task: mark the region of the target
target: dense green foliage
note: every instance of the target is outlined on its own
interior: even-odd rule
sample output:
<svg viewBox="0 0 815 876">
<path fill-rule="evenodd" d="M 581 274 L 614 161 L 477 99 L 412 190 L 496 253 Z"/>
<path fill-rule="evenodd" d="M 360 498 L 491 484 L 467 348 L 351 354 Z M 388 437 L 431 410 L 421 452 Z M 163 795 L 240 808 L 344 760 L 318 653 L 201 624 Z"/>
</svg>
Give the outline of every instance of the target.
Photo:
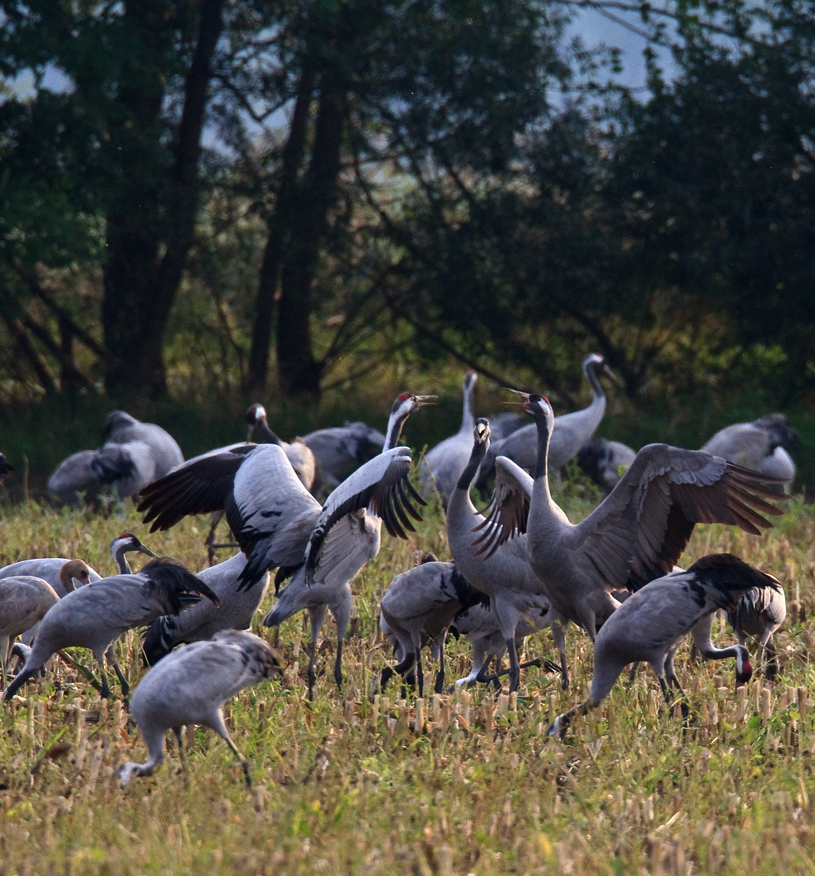
<svg viewBox="0 0 815 876">
<path fill-rule="evenodd" d="M 815 43 L 810 4 L 801 0 L 609 5 L 641 32 L 649 73 L 644 91 L 621 85 L 619 52 L 587 49 L 580 38 L 580 2 L 447 2 L 358 0 L 287 5 L 242 2 L 51 3 L 5 0 L 0 9 L 0 402 L 16 408 L 44 395 L 106 392 L 120 406 L 150 397 L 223 398 L 270 392 L 272 373 L 284 398 L 310 400 L 405 360 L 446 366 L 451 355 L 504 382 L 541 380 L 568 400 L 575 390 L 575 359 L 594 347 L 607 355 L 639 408 L 672 419 L 704 404 L 746 404 L 752 414 L 811 403 L 815 208 L 813 66 Z"/>
<path fill-rule="evenodd" d="M 482 691 L 422 702 L 423 721 L 417 729 L 415 697 L 400 703 L 398 686 L 377 704 L 366 695 L 372 675 L 391 658 L 376 631 L 378 599 L 392 578 L 411 564 L 411 551 L 418 546 L 446 555 L 442 516 L 431 510 L 410 544 L 386 539 L 379 557 L 362 572 L 355 585 L 359 618 L 346 649 L 347 689 L 342 697 L 332 685 L 332 625 L 326 625 L 315 703 L 305 702 L 303 677 L 305 632 L 300 616 L 285 623 L 276 642 L 287 664 L 285 679 L 246 689 L 227 708 L 230 731 L 252 765 L 257 789 L 248 794 L 239 765 L 211 731 L 196 730 L 184 773 L 174 745 L 158 773 L 120 790 L 114 773 L 120 762 L 143 759 L 146 749 L 116 697 L 105 705 L 76 671 L 57 663 L 43 680 L 32 681 L 12 705 L 0 707 L 0 871 L 11 873 L 132 874 L 204 871 L 215 873 L 475 874 L 516 873 L 610 874 L 625 873 L 811 873 L 815 846 L 811 769 L 815 732 L 812 618 L 815 608 L 812 548 L 815 530 L 812 508 L 795 500 L 773 529 L 757 539 L 721 526 L 699 528 L 682 562 L 713 551 L 730 550 L 778 577 L 785 586 L 790 614 L 778 636 L 783 676 L 772 686 L 756 676 L 742 694 L 733 689 L 732 665 L 690 663 L 687 648 L 680 649 L 677 669 L 694 711 L 689 730 L 660 710 L 661 697 L 650 670 L 642 670 L 630 689 L 620 680 L 599 712 L 579 721 L 564 744 L 543 737 L 549 718 L 581 697 L 591 676 L 588 640 L 571 629 L 567 640 L 575 676 L 573 692 L 561 692 L 556 678 L 533 668 L 524 672 L 517 704 Z M 111 568 L 106 543 L 127 526 L 156 550 L 177 556 L 196 569 L 204 565 L 205 520 L 187 520 L 165 535 L 148 537 L 133 512 L 111 518 L 24 506 L 0 509 L 3 563 L 29 556 L 81 555 L 102 572 Z M 134 683 L 143 672 L 135 633 L 119 643 L 120 661 Z M 598 497 L 574 487 L 557 498 L 574 518 L 584 515 Z M 466 645 L 450 642 L 447 669 L 458 676 L 469 669 Z M 528 656 L 554 656 L 550 635 L 544 632 L 528 643 Z M 730 631 L 715 625 L 721 640 L 732 642 Z M 90 656 L 77 650 L 74 656 L 90 665 Z"/>
</svg>

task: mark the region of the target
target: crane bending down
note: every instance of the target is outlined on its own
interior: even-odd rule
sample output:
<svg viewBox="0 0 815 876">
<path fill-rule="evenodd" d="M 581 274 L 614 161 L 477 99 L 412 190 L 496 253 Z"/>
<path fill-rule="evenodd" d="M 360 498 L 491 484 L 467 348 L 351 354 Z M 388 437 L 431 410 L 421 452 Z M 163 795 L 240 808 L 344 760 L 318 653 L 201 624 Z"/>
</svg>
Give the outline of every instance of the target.
<svg viewBox="0 0 815 876">
<path fill-rule="evenodd" d="M 521 532 L 527 532 L 529 559 L 553 606 L 565 616 L 582 626 L 594 641 L 599 626 L 608 619 L 620 604 L 610 593 L 615 590 L 637 590 L 649 581 L 671 571 L 686 545 L 696 523 L 721 523 L 735 525 L 754 535 L 771 525 L 761 514 L 781 515 L 782 511 L 760 497 L 779 497 L 765 482 L 771 478 L 704 453 L 655 443 L 642 448 L 615 488 L 593 512 L 579 524 L 572 524 L 551 497 L 548 478 L 547 451 L 555 415 L 546 397 L 517 393 L 525 400 L 519 405 L 535 418 L 540 444 L 531 498 L 520 481 L 508 476 L 493 497 L 490 513 L 476 541 L 483 556 L 490 556 L 506 541 Z"/>
<path fill-rule="evenodd" d="M 56 603 L 42 618 L 33 646 L 22 669 L 4 691 L 3 701 L 10 699 L 24 683 L 36 674 L 52 654 L 61 649 L 74 646 L 90 649 L 100 668 L 102 680 L 102 697 L 110 696 L 105 670 L 105 659 L 110 662 L 122 687 L 123 694 L 127 696 L 129 686 L 115 659 L 112 644 L 129 629 L 144 626 L 160 615 L 176 613 L 206 597 L 217 604 L 218 598 L 207 585 L 176 561 L 162 558 L 153 560 L 138 573 L 116 575 L 74 590 Z"/>
<path fill-rule="evenodd" d="M 424 696 L 424 686 L 421 647 L 430 643 L 432 654 L 440 660 L 440 667 L 435 686 L 436 693 L 442 693 L 444 680 L 443 650 L 447 631 L 455 616 L 463 609 L 487 601 L 486 595 L 474 589 L 464 578 L 454 564 L 433 559 L 419 564 L 395 577 L 383 596 L 380 605 L 380 629 L 394 647 L 397 663 L 382 670 L 378 678 L 378 689 L 383 690 L 394 672 L 404 677 L 415 667 L 419 697 Z"/>
<path fill-rule="evenodd" d="M 685 699 L 673 670 L 672 653 L 677 641 L 690 631 L 700 655 L 712 661 L 735 657 L 737 686 L 749 680 L 752 670 L 747 649 L 740 644 L 721 649 L 715 647 L 709 638 L 713 616 L 718 609 L 733 610 L 741 597 L 754 588 L 763 591 L 778 592 L 782 588 L 776 579 L 751 567 L 739 558 L 729 554 L 719 554 L 705 557 L 695 562 L 687 571 L 674 573 L 652 581 L 625 601 L 598 632 L 594 648 L 594 672 L 589 695 L 582 703 L 557 717 L 546 733 L 562 739 L 573 718 L 597 707 L 608 694 L 625 666 L 632 662 L 648 662 L 656 674 L 668 705 L 672 705 L 671 686 Z"/>
<path fill-rule="evenodd" d="M 230 737 L 224 720 L 223 704 L 245 687 L 281 674 L 280 663 L 271 647 L 262 639 L 246 631 L 220 631 L 211 639 L 189 645 L 169 655 L 146 673 L 132 694 L 131 712 L 148 747 L 149 757 L 145 763 L 127 762 L 118 769 L 121 786 L 125 787 L 134 776 L 150 776 L 163 762 L 164 737 L 168 729 L 173 729 L 184 764 L 181 729 L 186 724 L 204 724 L 217 732 L 240 760 L 248 787 L 252 785 L 249 764 Z"/>
<path fill-rule="evenodd" d="M 761 667 L 767 680 L 774 680 L 778 673 L 777 657 L 773 635 L 786 618 L 786 600 L 783 588 L 754 588 L 741 597 L 734 609 L 728 612 L 727 617 L 741 645 L 745 645 L 748 637 L 758 638 L 761 649 Z"/>
</svg>

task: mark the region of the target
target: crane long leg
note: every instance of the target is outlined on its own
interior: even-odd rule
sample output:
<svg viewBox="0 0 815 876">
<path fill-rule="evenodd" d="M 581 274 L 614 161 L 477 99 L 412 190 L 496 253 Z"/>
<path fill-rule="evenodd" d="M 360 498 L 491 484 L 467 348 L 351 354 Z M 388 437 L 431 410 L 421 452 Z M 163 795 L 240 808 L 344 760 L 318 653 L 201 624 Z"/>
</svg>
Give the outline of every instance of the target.
<svg viewBox="0 0 815 876">
<path fill-rule="evenodd" d="M 242 766 L 248 789 L 252 789 L 252 780 L 249 763 L 239 750 L 231 738 L 225 724 L 222 711 L 219 709 L 211 725 L 216 732 L 222 737 L 229 747 L 238 758 Z"/>
<path fill-rule="evenodd" d="M 130 691 L 130 687 L 128 681 L 124 676 L 115 658 L 114 646 L 112 644 L 106 652 L 105 655 L 107 661 L 113 668 L 121 687 L 122 693 L 126 701 Z"/>
<path fill-rule="evenodd" d="M 514 635 L 506 640 L 506 642 L 510 664 L 509 674 L 510 680 L 510 684 L 509 693 L 517 691 L 520 683 L 520 667 Z"/>
<path fill-rule="evenodd" d="M 565 634 L 566 622 L 558 620 L 552 623 L 551 629 L 554 641 L 559 653 L 561 663 L 560 668 L 562 680 L 561 685 L 563 690 L 568 690 L 570 685 L 567 663 Z"/>
<path fill-rule="evenodd" d="M 444 645 L 446 638 L 446 630 L 441 641 L 439 657 L 439 669 L 435 679 L 434 692 L 439 694 L 443 692 L 444 688 L 445 669 Z"/>
</svg>

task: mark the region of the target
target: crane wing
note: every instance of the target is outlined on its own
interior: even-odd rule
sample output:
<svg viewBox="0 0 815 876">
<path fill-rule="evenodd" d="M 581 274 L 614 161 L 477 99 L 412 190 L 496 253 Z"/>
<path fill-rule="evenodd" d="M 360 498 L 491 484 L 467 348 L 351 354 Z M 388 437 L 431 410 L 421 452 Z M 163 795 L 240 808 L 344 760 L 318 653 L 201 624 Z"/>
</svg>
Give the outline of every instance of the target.
<svg viewBox="0 0 815 876">
<path fill-rule="evenodd" d="M 496 478 L 494 491 L 489 503 L 483 511 L 485 519 L 473 530 L 480 533 L 473 542 L 473 546 L 477 548 L 477 555 L 486 558 L 490 558 L 500 545 L 520 534 L 526 532 L 527 522 L 533 487 L 533 479 L 526 471 L 507 457 L 499 456 L 495 461 Z"/>
<path fill-rule="evenodd" d="M 234 478 L 234 483 L 226 505 L 226 516 L 231 529 L 248 561 L 240 576 L 240 590 L 245 589 L 258 580 L 267 569 L 279 566 L 293 567 L 302 564 L 308 540 L 320 515 L 321 506 L 300 481 L 284 451 L 279 445 L 266 444 L 257 446 L 240 467 Z"/>
<path fill-rule="evenodd" d="M 399 446 L 376 456 L 355 471 L 329 495 L 317 522 L 306 549 L 307 584 L 310 582 L 327 534 L 345 515 L 364 509 L 382 520 L 390 535 L 407 539 L 407 533 L 416 531 L 408 516 L 420 521 L 420 515 L 411 503 L 426 504 L 410 483 L 411 454 L 408 447 Z"/>
<path fill-rule="evenodd" d="M 649 581 L 670 572 L 682 553 L 696 523 L 720 523 L 738 526 L 753 535 L 770 526 L 763 514 L 780 515 L 782 511 L 761 497 L 779 498 L 766 484 L 769 476 L 746 469 L 700 451 L 687 450 L 662 444 L 653 444 L 642 448 L 613 491 L 588 517 L 570 531 L 565 537 L 584 573 L 607 590 L 627 588 L 635 591 Z"/>
<path fill-rule="evenodd" d="M 257 446 L 253 444 L 239 444 L 206 453 L 182 464 L 165 476 L 144 488 L 140 493 L 141 501 L 137 507 L 138 511 L 145 514 L 144 523 L 152 522 L 151 532 L 167 530 L 187 515 L 213 512 L 223 509 L 232 490 L 233 482 L 240 467 Z"/>
</svg>

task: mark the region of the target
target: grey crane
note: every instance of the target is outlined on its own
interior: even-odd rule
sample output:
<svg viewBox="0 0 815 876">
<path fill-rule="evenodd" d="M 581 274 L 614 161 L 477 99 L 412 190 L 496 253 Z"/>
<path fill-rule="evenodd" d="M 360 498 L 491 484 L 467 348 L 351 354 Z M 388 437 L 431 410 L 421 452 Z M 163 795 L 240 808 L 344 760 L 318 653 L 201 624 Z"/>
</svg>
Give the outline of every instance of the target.
<svg viewBox="0 0 815 876">
<path fill-rule="evenodd" d="M 22 575 L 9 577 L 0 580 L 0 666 L 3 687 L 5 686 L 6 668 L 11 652 L 11 648 L 17 636 L 21 634 L 37 623 L 53 605 L 59 601 L 59 597 L 49 583 L 35 576 Z"/>
<path fill-rule="evenodd" d="M 519 405 L 535 419 L 540 441 L 531 499 L 525 485 L 508 475 L 494 495 L 488 519 L 476 541 L 486 557 L 517 533 L 526 532 L 530 562 L 553 606 L 566 617 L 581 625 L 594 641 L 597 629 L 620 604 L 610 593 L 615 590 L 636 590 L 651 580 L 669 572 L 680 557 L 696 523 L 720 523 L 736 525 L 752 535 L 771 525 L 762 514 L 781 515 L 780 509 L 761 498 L 778 496 L 764 484 L 768 477 L 702 452 L 653 443 L 642 448 L 615 488 L 591 514 L 578 524 L 572 524 L 551 497 L 548 478 L 548 447 L 554 421 L 552 407 L 544 396 L 517 392 L 525 400 Z"/>
<path fill-rule="evenodd" d="M 577 463 L 580 469 L 598 486 L 608 495 L 620 480 L 621 472 L 630 466 L 637 452 L 623 443 L 601 437 L 592 440 L 577 453 Z"/>
<path fill-rule="evenodd" d="M 361 465 L 381 451 L 386 438 L 382 433 L 362 422 L 352 422 L 343 426 L 320 429 L 304 435 L 301 440 L 309 447 L 315 458 L 317 472 L 312 491 L 317 495 L 324 495 L 332 490 Z"/>
<path fill-rule="evenodd" d="M 455 681 L 455 686 L 470 686 L 480 682 L 498 682 L 501 661 L 507 652 L 506 640 L 497 616 L 488 606 L 478 604 L 458 612 L 451 625 L 450 632 L 464 637 L 473 648 L 473 664 L 469 674 Z M 551 610 L 548 598 L 539 594 L 528 594 L 525 608 L 515 628 L 515 640 L 516 652 L 522 647 L 525 639 L 551 625 Z M 541 661 L 537 659 L 519 663 L 519 669 L 541 665 Z M 561 667 L 549 660 L 544 660 L 545 668 L 561 672 Z M 496 669 L 495 674 L 487 675 L 490 665 L 494 661 Z"/>
<path fill-rule="evenodd" d="M 640 661 L 649 663 L 656 674 L 668 706 L 672 704 L 671 685 L 685 699 L 675 675 L 671 659 L 676 643 L 690 631 L 700 655 L 709 660 L 736 659 L 736 685 L 749 681 L 752 671 L 747 649 L 741 644 L 719 649 L 712 644 L 710 635 L 713 616 L 718 609 L 732 610 L 743 595 L 752 589 L 778 591 L 781 587 L 776 579 L 750 566 L 739 558 L 729 554 L 715 554 L 697 560 L 687 571 L 674 573 L 651 581 L 627 599 L 606 622 L 597 634 L 594 646 L 594 671 L 589 695 L 582 703 L 557 717 L 546 733 L 562 739 L 573 718 L 597 707 L 608 694 L 625 666 L 630 663 Z"/>
<path fill-rule="evenodd" d="M 489 421 L 480 417 L 476 422 L 471 440 L 471 455 L 450 497 L 447 512 L 447 534 L 449 547 L 456 566 L 472 586 L 489 595 L 491 609 L 501 629 L 510 660 L 510 691 L 518 690 L 520 670 L 516 644 L 517 625 L 548 594 L 531 566 L 527 551 L 527 536 L 523 534 L 502 543 L 487 557 L 473 543 L 474 531 L 484 526 L 488 521 L 475 507 L 470 496 L 470 488 L 480 464 L 488 451 L 490 436 Z M 508 459 L 500 457 L 496 461 L 496 493 L 503 491 L 506 474 L 511 471 L 513 487 L 523 491 L 528 500 L 532 494 L 532 478 Z M 560 654 L 563 688 L 568 688 L 569 681 L 566 661 L 565 630 L 568 623 L 567 617 L 550 606 L 544 625 L 549 625 Z"/>
<path fill-rule="evenodd" d="M 378 678 L 378 688 L 383 690 L 395 672 L 405 678 L 410 670 L 415 670 L 419 697 L 424 695 L 424 685 L 421 649 L 425 644 L 430 646 L 433 656 L 440 661 L 440 669 L 436 679 L 435 689 L 438 694 L 443 690 L 444 674 L 443 651 L 447 631 L 454 617 L 463 609 L 487 600 L 486 595 L 471 587 L 453 563 L 436 561 L 434 557 L 398 575 L 391 582 L 380 603 L 380 629 L 394 647 L 397 663 L 382 670 Z"/>
<path fill-rule="evenodd" d="M 142 442 L 150 448 L 154 461 L 155 468 L 154 477 L 159 479 L 184 461 L 183 453 L 174 438 L 165 430 L 156 424 L 142 422 L 124 411 L 116 410 L 108 413 L 105 429 L 103 433 L 103 441 L 107 444 L 126 444 L 132 442 Z"/>
<path fill-rule="evenodd" d="M 419 519 L 418 513 L 410 503 L 411 498 L 420 504 L 425 504 L 408 481 L 411 459 L 410 449 L 396 446 L 403 426 L 410 413 L 427 403 L 431 397 L 403 393 L 394 401 L 382 452 L 354 472 L 330 494 L 313 525 L 298 569 L 271 612 L 265 617 L 264 626 L 276 626 L 301 610 L 309 611 L 311 626 L 311 641 L 308 675 L 309 699 L 314 695 L 316 643 L 328 608 L 334 616 L 337 628 L 337 649 L 334 668 L 334 677 L 338 687 L 342 686 L 342 648 L 352 605 L 351 581 L 367 562 L 379 553 L 382 522 L 391 535 L 406 538 L 406 530 L 415 531 L 407 515 Z"/>
<path fill-rule="evenodd" d="M 727 617 L 741 645 L 745 645 L 748 637 L 758 638 L 761 649 L 761 667 L 767 679 L 774 680 L 778 673 L 777 657 L 773 635 L 786 618 L 786 601 L 783 588 L 774 589 L 766 587 L 752 589 L 741 597 L 733 610 L 728 612 Z"/>
<path fill-rule="evenodd" d="M 143 763 L 128 762 L 119 767 L 119 779 L 123 788 L 136 776 L 149 776 L 162 764 L 165 733 L 172 728 L 184 763 L 182 727 L 189 724 L 202 724 L 210 727 L 221 736 L 240 761 L 247 784 L 251 788 L 252 782 L 249 764 L 231 738 L 224 721 L 223 704 L 246 687 L 282 674 L 280 663 L 271 647 L 262 639 L 246 631 L 219 631 L 213 638 L 188 645 L 167 656 L 147 672 L 133 692 L 130 711 L 148 747 L 149 759 Z"/>
<path fill-rule="evenodd" d="M 119 444 L 110 442 L 95 450 L 79 451 L 62 460 L 49 477 L 47 484 L 48 489 L 60 502 L 75 508 L 86 501 L 95 501 L 104 496 L 115 497 L 121 500 L 135 497 L 141 489 L 155 479 L 157 469 L 152 449 L 144 442 L 135 440 Z"/>
<path fill-rule="evenodd" d="M 550 469 L 555 472 L 576 456 L 582 447 L 590 441 L 603 418 L 606 407 L 606 395 L 599 378 L 601 374 L 613 380 L 617 379 L 601 354 L 591 353 L 584 357 L 582 365 L 583 372 L 593 391 L 593 397 L 589 407 L 556 418 L 550 444 Z M 535 467 L 538 451 L 537 433 L 533 423 L 515 431 L 506 438 L 493 446 L 482 464 L 476 486 L 482 490 L 493 473 L 496 458 L 500 455 L 510 459 L 526 471 L 532 472 Z"/>
<path fill-rule="evenodd" d="M 719 431 L 703 445 L 702 450 L 748 468 L 783 478 L 788 486 L 793 482 L 796 472 L 795 465 L 788 451 L 796 449 L 800 444 L 798 434 L 790 425 L 786 415 L 773 412 L 752 422 L 733 424 Z"/>
<path fill-rule="evenodd" d="M 428 451 L 419 469 L 421 492 L 424 498 L 428 498 L 434 489 L 438 492 L 445 507 L 458 479 L 468 460 L 472 444 L 472 433 L 475 422 L 473 399 L 478 373 L 471 369 L 466 372 L 463 384 L 463 410 L 461 426 L 456 434 L 443 440 Z"/>
<path fill-rule="evenodd" d="M 157 617 L 170 613 L 177 613 L 205 597 L 217 604 L 219 600 L 206 584 L 176 561 L 164 557 L 149 561 L 137 574 L 118 574 L 74 590 L 56 603 L 42 618 L 31 650 L 22 669 L 5 690 L 3 697 L 7 702 L 22 685 L 39 671 L 51 655 L 64 648 L 75 646 L 90 649 L 101 670 L 103 698 L 110 694 L 105 669 L 105 658 L 112 665 L 126 698 L 129 687 L 115 659 L 113 643 L 129 629 L 147 625 Z"/>
<path fill-rule="evenodd" d="M 0 569 L 0 580 L 13 576 L 24 575 L 36 576 L 48 582 L 60 598 L 76 588 L 102 579 L 100 575 L 82 560 L 61 558 L 35 558 L 16 562 Z M 112 540 L 110 547 L 111 555 L 120 573 L 126 574 L 132 572 L 126 557 L 127 552 L 140 552 L 155 558 L 154 553 L 139 541 L 133 533 L 125 532 Z M 22 642 L 27 645 L 31 643 L 37 628 L 36 624 L 22 634 Z"/>
<path fill-rule="evenodd" d="M 71 560 L 63 558 L 44 558 L 38 559 L 22 560 L 0 569 L 0 581 L 20 576 L 32 576 L 46 581 L 54 590 L 59 598 L 72 591 L 78 586 L 83 586 L 94 580 L 100 580 L 100 576 L 83 561 L 77 559 Z"/>
<path fill-rule="evenodd" d="M 240 576 L 246 565 L 247 557 L 242 551 L 225 561 L 197 572 L 198 577 L 206 583 L 219 599 L 219 607 L 207 600 L 202 600 L 178 615 L 169 614 L 155 619 L 145 631 L 142 646 L 147 665 L 153 665 L 180 644 L 209 639 L 222 630 L 244 630 L 249 628 L 253 616 L 267 592 L 269 580 L 268 572 L 264 571 L 260 579 L 246 588 L 239 588 Z"/>
<path fill-rule="evenodd" d="M 290 443 L 285 442 L 269 427 L 266 409 L 260 403 L 254 403 L 248 408 L 245 418 L 248 425 L 247 442 L 251 442 L 254 432 L 258 431 L 264 443 L 271 443 L 280 446 L 284 451 L 296 474 L 307 490 L 311 491 L 316 477 L 316 462 L 312 450 L 299 438 Z"/>
</svg>

